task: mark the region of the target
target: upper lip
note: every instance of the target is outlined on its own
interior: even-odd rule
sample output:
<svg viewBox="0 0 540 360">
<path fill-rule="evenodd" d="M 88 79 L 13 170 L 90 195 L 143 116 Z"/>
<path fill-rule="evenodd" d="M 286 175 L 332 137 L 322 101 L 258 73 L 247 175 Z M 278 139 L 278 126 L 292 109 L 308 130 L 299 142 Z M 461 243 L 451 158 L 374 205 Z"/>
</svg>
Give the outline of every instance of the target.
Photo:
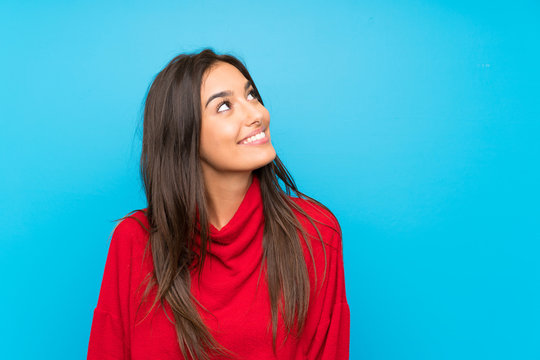
<svg viewBox="0 0 540 360">
<path fill-rule="evenodd" d="M 237 143 L 240 143 L 245 140 L 252 136 L 253 136 L 261 132 L 263 132 L 267 129 L 264 127 L 257 129 L 253 131 L 244 138 Z"/>
</svg>

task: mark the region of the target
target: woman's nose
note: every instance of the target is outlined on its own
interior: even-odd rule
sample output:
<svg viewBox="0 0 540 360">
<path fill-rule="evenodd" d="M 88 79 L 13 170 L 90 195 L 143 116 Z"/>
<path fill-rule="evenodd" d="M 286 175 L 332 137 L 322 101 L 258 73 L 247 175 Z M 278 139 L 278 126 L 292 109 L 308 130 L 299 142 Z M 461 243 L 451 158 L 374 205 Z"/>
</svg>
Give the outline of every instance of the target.
<svg viewBox="0 0 540 360">
<path fill-rule="evenodd" d="M 260 106 L 259 105 L 252 102 L 248 102 L 243 106 L 244 110 L 244 116 L 248 125 L 252 123 L 257 121 L 262 123 L 263 118 L 264 114 Z"/>
</svg>

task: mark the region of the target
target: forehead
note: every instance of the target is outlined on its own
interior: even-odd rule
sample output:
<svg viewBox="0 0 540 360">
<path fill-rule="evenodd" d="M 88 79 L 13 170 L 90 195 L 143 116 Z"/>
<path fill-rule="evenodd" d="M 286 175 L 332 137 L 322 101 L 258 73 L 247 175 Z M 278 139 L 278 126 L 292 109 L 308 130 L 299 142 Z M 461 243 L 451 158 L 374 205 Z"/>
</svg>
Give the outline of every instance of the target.
<svg viewBox="0 0 540 360">
<path fill-rule="evenodd" d="M 217 91 L 230 90 L 235 87 L 243 87 L 246 81 L 246 79 L 240 71 L 234 66 L 225 62 L 218 62 L 207 70 L 203 77 L 201 85 L 201 94 L 209 94 Z"/>
</svg>

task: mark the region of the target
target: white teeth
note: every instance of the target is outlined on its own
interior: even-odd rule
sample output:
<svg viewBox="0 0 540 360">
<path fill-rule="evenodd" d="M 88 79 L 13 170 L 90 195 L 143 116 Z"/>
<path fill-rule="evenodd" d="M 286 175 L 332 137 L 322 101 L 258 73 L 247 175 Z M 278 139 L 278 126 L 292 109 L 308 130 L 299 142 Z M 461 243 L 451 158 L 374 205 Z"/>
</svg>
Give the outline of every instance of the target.
<svg viewBox="0 0 540 360">
<path fill-rule="evenodd" d="M 254 141 L 258 140 L 265 137 L 265 133 L 263 132 L 260 133 L 251 137 L 247 139 L 242 142 L 243 144 L 250 143 Z"/>
</svg>

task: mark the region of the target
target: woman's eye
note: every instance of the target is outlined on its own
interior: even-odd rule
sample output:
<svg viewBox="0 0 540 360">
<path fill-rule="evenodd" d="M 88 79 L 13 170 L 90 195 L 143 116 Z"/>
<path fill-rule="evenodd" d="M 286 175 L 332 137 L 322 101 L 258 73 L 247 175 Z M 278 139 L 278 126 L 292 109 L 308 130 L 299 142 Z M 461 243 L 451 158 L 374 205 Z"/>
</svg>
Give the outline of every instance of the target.
<svg viewBox="0 0 540 360">
<path fill-rule="evenodd" d="M 249 93 L 248 95 L 252 95 L 253 99 L 254 98 L 255 100 L 256 96 L 255 90 L 252 89 Z"/>
<path fill-rule="evenodd" d="M 226 110 L 230 109 L 229 104 L 229 102 L 227 101 L 222 102 L 220 105 L 219 105 L 217 110 L 219 111 L 217 112 L 223 112 L 219 110 L 224 106 L 224 105 L 228 107 L 224 110 Z"/>
<path fill-rule="evenodd" d="M 221 112 L 228 110 L 230 110 L 230 102 L 227 100 L 222 102 L 218 105 L 217 110 L 218 113 Z M 254 99 L 257 99 L 256 93 L 254 89 L 252 89 L 248 94 L 248 96 L 250 96 Z M 225 104 L 226 108 L 222 108 Z M 251 100 L 253 100 L 252 99 L 248 99 Z"/>
</svg>

